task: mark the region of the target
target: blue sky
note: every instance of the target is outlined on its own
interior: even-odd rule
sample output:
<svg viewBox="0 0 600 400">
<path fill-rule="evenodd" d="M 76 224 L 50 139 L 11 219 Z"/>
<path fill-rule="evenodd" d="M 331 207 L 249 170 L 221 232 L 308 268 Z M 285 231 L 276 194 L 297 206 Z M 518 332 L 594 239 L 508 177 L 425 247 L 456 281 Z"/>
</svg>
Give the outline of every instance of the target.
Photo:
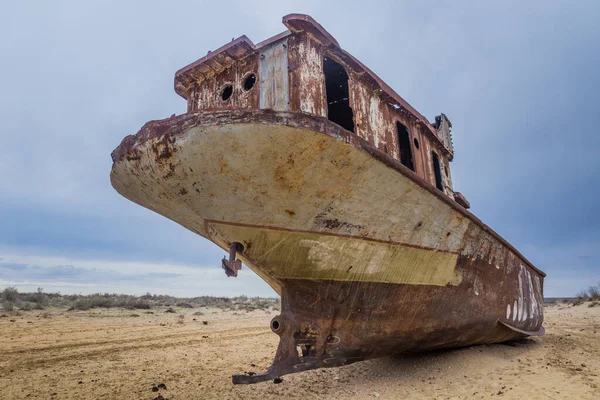
<svg viewBox="0 0 600 400">
<path fill-rule="evenodd" d="M 470 2 L 464 1 L 369 1 L 276 1 L 41 1 L 37 2 L 4 2 L 0 7 L 0 115 L 2 119 L 0 155 L 0 286 L 15 285 L 25 292 L 41 286 L 47 290 L 68 293 L 112 292 L 193 295 L 273 295 L 272 290 L 246 268 L 238 279 L 227 279 L 220 267 L 221 249 L 169 221 L 120 197 L 109 184 L 110 154 L 125 135 L 134 133 L 147 121 L 185 112 L 185 101 L 173 92 L 174 71 L 244 33 L 256 43 L 284 30 L 280 17 L 291 12 L 311 14 L 350 52 L 375 72 L 430 120 L 442 111 L 451 118 L 456 157 L 452 165 L 454 185 L 472 203 L 472 211 L 547 273 L 546 296 L 569 296 L 600 280 L 600 136 L 597 131 L 600 124 L 600 3 L 589 1 Z"/>
</svg>

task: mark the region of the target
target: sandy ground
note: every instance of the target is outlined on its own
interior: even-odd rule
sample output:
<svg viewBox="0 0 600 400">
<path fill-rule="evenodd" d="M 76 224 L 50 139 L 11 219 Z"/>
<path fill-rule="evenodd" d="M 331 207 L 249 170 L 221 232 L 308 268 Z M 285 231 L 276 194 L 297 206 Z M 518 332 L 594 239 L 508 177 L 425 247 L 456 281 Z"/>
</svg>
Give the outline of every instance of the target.
<svg viewBox="0 0 600 400">
<path fill-rule="evenodd" d="M 387 358 L 367 361 L 339 368 L 309 371 L 284 377 L 281 385 L 270 382 L 245 386 L 232 386 L 230 374 L 248 371 L 263 372 L 271 363 L 278 339 L 267 327 L 274 314 L 258 311 L 237 313 L 203 309 L 204 316 L 191 315 L 199 309 L 177 309 L 178 314 L 165 313 L 163 309 L 133 311 L 123 310 L 72 312 L 52 309 L 46 318 L 38 311 L 23 312 L 20 316 L 0 317 L 0 399 L 156 399 L 159 395 L 166 399 L 187 399 L 226 398 L 261 399 L 288 397 L 307 399 L 316 398 L 375 398 L 388 399 L 409 398 L 462 399 L 499 397 L 508 398 L 600 399 L 600 307 L 579 306 L 555 305 L 546 308 L 546 336 L 509 344 L 489 345 L 439 352 L 418 356 Z M 162 383 L 167 387 L 153 393 L 152 387 Z"/>
</svg>

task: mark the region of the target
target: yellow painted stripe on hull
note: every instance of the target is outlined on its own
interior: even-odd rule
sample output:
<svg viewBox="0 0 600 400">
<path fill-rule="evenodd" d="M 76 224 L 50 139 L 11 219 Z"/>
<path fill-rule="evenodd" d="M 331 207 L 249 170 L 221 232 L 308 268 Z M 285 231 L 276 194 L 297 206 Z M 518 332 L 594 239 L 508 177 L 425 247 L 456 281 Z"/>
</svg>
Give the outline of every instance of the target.
<svg viewBox="0 0 600 400">
<path fill-rule="evenodd" d="M 241 242 L 245 247 L 244 256 L 252 268 L 275 279 L 307 279 L 429 285 L 444 286 L 449 284 L 456 285 L 462 280 L 456 269 L 458 254 L 391 243 L 372 241 L 354 237 L 325 235 L 312 232 L 298 232 L 281 229 L 221 224 L 213 221 L 208 224 L 211 237 L 219 242 Z"/>
</svg>

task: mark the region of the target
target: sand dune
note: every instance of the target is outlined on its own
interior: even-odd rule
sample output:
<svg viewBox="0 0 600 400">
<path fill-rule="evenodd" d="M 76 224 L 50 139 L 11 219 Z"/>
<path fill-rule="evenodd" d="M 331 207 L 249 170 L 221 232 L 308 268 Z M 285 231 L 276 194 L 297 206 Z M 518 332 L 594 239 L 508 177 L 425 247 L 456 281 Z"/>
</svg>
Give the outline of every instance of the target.
<svg viewBox="0 0 600 400">
<path fill-rule="evenodd" d="M 23 312 L 21 316 L 6 315 L 0 318 L 0 397 L 8 399 L 157 399 L 185 399 L 228 398 L 261 399 L 289 397 L 296 398 L 465 399 L 494 397 L 527 399 L 600 398 L 600 307 L 589 307 L 588 303 L 577 306 L 553 305 L 546 308 L 546 336 L 507 344 L 481 346 L 408 357 L 371 360 L 339 368 L 310 371 L 284 377 L 281 384 L 265 383 L 247 386 L 231 385 L 231 374 L 247 371 L 261 372 L 270 365 L 279 338 L 267 328 L 272 315 L 259 310 L 247 313 L 202 309 L 203 316 L 192 315 L 197 309 L 179 309 L 177 314 L 165 313 L 163 308 L 150 311 L 110 310 L 78 312 L 50 309 L 50 318 L 43 318 L 40 311 Z"/>
</svg>

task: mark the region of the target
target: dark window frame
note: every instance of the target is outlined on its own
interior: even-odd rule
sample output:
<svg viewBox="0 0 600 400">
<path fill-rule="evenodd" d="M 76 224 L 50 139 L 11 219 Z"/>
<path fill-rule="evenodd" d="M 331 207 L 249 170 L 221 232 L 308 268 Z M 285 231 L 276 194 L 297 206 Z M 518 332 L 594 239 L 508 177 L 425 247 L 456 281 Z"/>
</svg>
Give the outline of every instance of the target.
<svg viewBox="0 0 600 400">
<path fill-rule="evenodd" d="M 355 133 L 355 127 L 353 111 L 350 105 L 350 80 L 347 72 L 343 65 L 326 56 L 323 59 L 323 71 L 325 82 L 325 93 L 327 108 L 327 118 L 331 121 L 339 125 L 343 128 Z"/>
<path fill-rule="evenodd" d="M 443 192 L 444 192 L 444 189 L 442 176 L 441 165 L 439 157 L 435 151 L 432 151 L 432 161 L 435 179 L 435 185 L 437 189 Z"/>
<path fill-rule="evenodd" d="M 399 158 L 401 163 L 408 168 L 415 172 L 414 158 L 412 150 L 411 137 L 408 127 L 401 122 L 396 120 L 396 133 L 398 140 Z"/>
</svg>

